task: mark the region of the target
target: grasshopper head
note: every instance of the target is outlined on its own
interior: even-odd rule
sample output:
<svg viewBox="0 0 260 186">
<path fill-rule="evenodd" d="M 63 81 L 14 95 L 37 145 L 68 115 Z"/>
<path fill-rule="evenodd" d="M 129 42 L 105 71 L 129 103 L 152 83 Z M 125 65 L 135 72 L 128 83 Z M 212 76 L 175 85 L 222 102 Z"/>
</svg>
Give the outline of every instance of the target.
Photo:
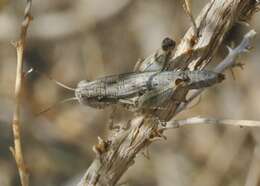
<svg viewBox="0 0 260 186">
<path fill-rule="evenodd" d="M 89 103 L 91 99 L 92 95 L 91 97 L 91 90 L 93 90 L 93 89 L 89 81 L 85 80 L 83 80 L 79 82 L 76 89 L 75 90 L 75 96 L 80 104 L 86 105 L 90 105 Z"/>
<path fill-rule="evenodd" d="M 104 108 L 107 104 L 102 101 L 102 97 L 101 96 L 97 94 L 98 85 L 92 82 L 91 82 L 84 80 L 79 82 L 76 89 L 75 90 L 75 96 L 80 104 L 86 105 L 95 108 Z"/>
</svg>

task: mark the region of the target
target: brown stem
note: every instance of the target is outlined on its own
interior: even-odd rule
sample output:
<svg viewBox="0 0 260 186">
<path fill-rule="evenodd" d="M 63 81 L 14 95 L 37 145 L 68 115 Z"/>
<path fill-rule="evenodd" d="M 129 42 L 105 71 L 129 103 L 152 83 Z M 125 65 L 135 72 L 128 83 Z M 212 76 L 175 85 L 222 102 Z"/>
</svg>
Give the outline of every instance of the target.
<svg viewBox="0 0 260 186">
<path fill-rule="evenodd" d="M 26 165 L 24 161 L 22 150 L 21 140 L 20 119 L 21 93 L 22 95 L 23 73 L 23 60 L 26 37 L 29 24 L 32 19 L 30 15 L 30 11 L 32 2 L 31 0 L 27 0 L 24 19 L 21 26 L 21 31 L 19 40 L 14 44 L 16 48 L 17 54 L 17 68 L 16 72 L 15 91 L 15 110 L 14 110 L 12 126 L 14 142 L 14 147 L 10 147 L 10 149 L 13 155 L 17 165 L 19 173 L 21 184 L 23 186 L 28 186 L 29 184 L 29 174 L 27 170 Z"/>
</svg>

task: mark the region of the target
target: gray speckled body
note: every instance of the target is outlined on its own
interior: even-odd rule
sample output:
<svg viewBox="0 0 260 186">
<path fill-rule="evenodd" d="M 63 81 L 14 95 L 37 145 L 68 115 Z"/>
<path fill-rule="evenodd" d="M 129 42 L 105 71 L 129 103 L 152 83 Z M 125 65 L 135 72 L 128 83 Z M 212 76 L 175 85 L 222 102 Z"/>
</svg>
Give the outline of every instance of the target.
<svg viewBox="0 0 260 186">
<path fill-rule="evenodd" d="M 152 95 L 156 98 L 156 92 L 160 93 L 159 100 L 155 103 L 160 104 L 160 100 L 167 101 L 167 95 L 164 100 L 160 97 L 163 95 L 161 91 L 169 92 L 173 91 L 174 86 L 175 86 L 180 82 L 184 82 L 183 85 L 190 89 L 197 89 L 207 87 L 215 84 L 222 81 L 224 79 L 224 75 L 209 71 L 202 70 L 198 71 L 173 71 L 151 72 L 129 73 L 117 75 L 107 76 L 90 82 L 86 81 L 80 81 L 76 89 L 75 94 L 79 102 L 86 105 L 96 108 L 102 108 L 109 105 L 114 104 L 120 104 L 125 106 L 129 105 L 135 107 L 138 102 L 138 109 L 142 107 L 140 104 L 139 98 L 143 100 L 147 94 L 148 97 Z"/>
</svg>

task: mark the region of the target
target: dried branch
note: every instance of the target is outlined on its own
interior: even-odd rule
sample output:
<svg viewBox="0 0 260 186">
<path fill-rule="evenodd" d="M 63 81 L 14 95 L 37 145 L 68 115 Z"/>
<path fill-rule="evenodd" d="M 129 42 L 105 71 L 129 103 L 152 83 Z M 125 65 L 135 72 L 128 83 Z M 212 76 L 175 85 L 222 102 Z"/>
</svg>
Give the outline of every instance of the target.
<svg viewBox="0 0 260 186">
<path fill-rule="evenodd" d="M 15 92 L 15 98 L 16 102 L 15 109 L 13 116 L 12 128 L 13 132 L 14 142 L 14 147 L 10 147 L 10 149 L 13 155 L 17 165 L 19 173 L 21 184 L 23 186 L 28 186 L 29 184 L 29 176 L 23 156 L 22 149 L 21 140 L 20 119 L 21 93 L 22 95 L 23 73 L 23 58 L 26 41 L 26 37 L 28 28 L 32 18 L 30 14 L 32 4 L 32 0 L 27 0 L 27 3 L 25 8 L 24 17 L 21 27 L 20 37 L 18 41 L 13 44 L 15 45 L 17 52 L 17 69 L 16 73 Z"/>
<path fill-rule="evenodd" d="M 244 37 L 240 44 L 235 48 L 233 49 L 229 47 L 228 48 L 229 52 L 227 57 L 213 70 L 216 72 L 223 73 L 226 69 L 234 67 L 236 64 L 236 60 L 238 57 L 240 55 L 245 52 L 249 52 L 247 51 L 251 48 L 251 44 L 252 40 L 256 34 L 257 33 L 253 30 L 250 30 Z M 202 93 L 206 90 L 204 89 L 199 89 L 192 93 L 192 95 L 188 98 L 186 102 L 179 106 L 176 112 L 176 114 L 186 109 L 189 104 Z"/>
<path fill-rule="evenodd" d="M 204 68 L 211 60 L 221 44 L 225 34 L 227 33 L 234 24 L 242 18 L 249 17 L 253 14 L 258 3 L 254 0 L 213 0 L 206 5 L 196 20 L 198 34 L 196 39 L 192 27 L 188 30 L 178 47 L 176 52 L 171 61 L 172 62 L 168 69 L 189 69 L 191 70 Z M 143 149 L 156 140 L 164 138 L 163 132 L 156 122 L 148 116 L 143 115 L 125 122 L 130 125 L 128 129 L 121 129 L 114 133 L 116 134 L 110 136 L 108 140 L 99 139 L 99 143 L 93 148 L 96 155 L 96 157 L 78 184 L 78 186 L 96 185 L 97 186 L 110 186 L 115 185 L 128 168 L 134 163 L 134 159 L 139 151 Z M 165 114 L 165 120 L 168 121 L 177 114 L 180 106 L 181 106 L 180 102 L 173 102 L 169 110 L 173 110 L 173 112 L 161 114 Z M 181 100 L 183 100 L 189 91 L 181 89 L 176 91 L 175 98 L 177 97 Z"/>
</svg>

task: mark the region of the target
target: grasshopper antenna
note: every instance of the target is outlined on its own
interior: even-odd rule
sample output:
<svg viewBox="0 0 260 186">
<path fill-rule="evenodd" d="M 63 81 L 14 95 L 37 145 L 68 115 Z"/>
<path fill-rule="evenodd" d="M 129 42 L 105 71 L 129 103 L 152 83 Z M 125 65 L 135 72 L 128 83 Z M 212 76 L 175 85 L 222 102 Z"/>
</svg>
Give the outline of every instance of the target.
<svg viewBox="0 0 260 186">
<path fill-rule="evenodd" d="M 66 89 L 71 91 L 75 91 L 77 89 L 68 86 L 58 81 L 50 76 L 43 73 L 37 70 L 32 67 L 33 68 L 31 68 L 25 73 L 25 77 L 32 73 L 33 72 L 35 72 L 41 75 L 50 80 L 55 82 L 58 85 Z M 36 113 L 36 116 L 38 116 L 48 111 L 54 107 L 58 106 L 65 103 L 76 100 L 78 100 L 78 98 L 76 97 L 71 97 L 73 98 L 68 98 L 54 104 L 41 111 L 38 113 Z"/>
<path fill-rule="evenodd" d="M 33 68 L 30 68 L 25 75 L 26 76 L 33 72 L 35 72 L 43 76 L 52 81 L 53 81 L 58 85 L 68 90 L 75 91 L 75 88 L 70 87 L 58 81 L 50 76 L 43 73 Z"/>
<path fill-rule="evenodd" d="M 41 111 L 37 113 L 36 112 L 36 116 L 38 116 L 46 112 L 47 112 L 54 107 L 56 107 L 62 104 L 73 101 L 78 100 L 78 98 L 74 97 L 70 98 L 68 98 L 52 105 Z"/>
</svg>

